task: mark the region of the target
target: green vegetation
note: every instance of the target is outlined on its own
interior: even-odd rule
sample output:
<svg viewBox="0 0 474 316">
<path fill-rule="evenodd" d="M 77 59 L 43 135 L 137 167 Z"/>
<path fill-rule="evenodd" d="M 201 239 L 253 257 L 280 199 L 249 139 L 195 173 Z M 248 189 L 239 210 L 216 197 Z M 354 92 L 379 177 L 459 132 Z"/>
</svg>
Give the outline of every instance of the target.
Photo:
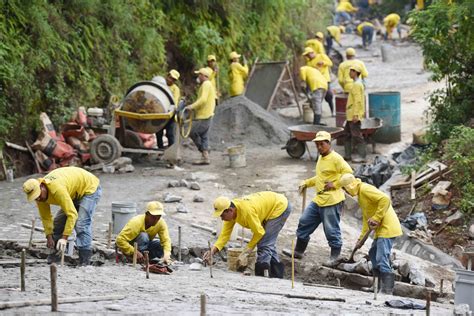
<svg viewBox="0 0 474 316">
<path fill-rule="evenodd" d="M 64 122 L 78 106 L 105 106 L 111 94 L 122 95 L 129 86 L 138 81 L 147 79 L 170 68 L 177 68 L 183 75 L 183 86 L 191 92 L 192 70 L 204 65 L 208 53 L 217 55 L 222 74 L 221 91 L 226 89 L 227 57 L 232 50 L 241 51 L 250 61 L 258 57 L 265 60 L 291 58 L 299 53 L 304 40 L 318 30 L 323 30 L 329 18 L 331 1 L 327 0 L 185 0 L 181 1 L 167 0 L 158 1 L 146 0 L 131 1 L 123 0 L 76 0 L 72 1 L 13 0 L 0 2 L 0 139 L 21 140 L 30 136 L 36 125 L 38 112 L 47 112 L 56 126 Z"/>
</svg>

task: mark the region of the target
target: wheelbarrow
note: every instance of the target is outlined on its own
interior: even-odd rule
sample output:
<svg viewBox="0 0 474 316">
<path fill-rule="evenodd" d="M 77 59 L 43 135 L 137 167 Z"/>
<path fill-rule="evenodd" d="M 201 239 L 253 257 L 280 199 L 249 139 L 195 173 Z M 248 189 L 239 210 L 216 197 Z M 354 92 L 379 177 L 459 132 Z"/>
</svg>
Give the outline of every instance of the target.
<svg viewBox="0 0 474 316">
<path fill-rule="evenodd" d="M 363 120 L 362 119 L 361 130 L 362 134 L 367 144 L 370 143 L 372 144 L 372 153 L 375 153 L 376 144 L 374 139 L 373 136 L 376 132 L 377 130 L 383 126 L 383 120 L 379 118 L 367 118 Z"/>
</svg>

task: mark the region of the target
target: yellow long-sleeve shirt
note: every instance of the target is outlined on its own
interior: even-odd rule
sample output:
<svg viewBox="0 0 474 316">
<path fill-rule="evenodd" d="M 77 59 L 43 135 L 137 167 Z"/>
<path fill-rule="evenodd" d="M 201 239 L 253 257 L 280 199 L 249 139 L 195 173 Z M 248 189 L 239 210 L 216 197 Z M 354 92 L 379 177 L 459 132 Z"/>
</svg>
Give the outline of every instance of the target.
<svg viewBox="0 0 474 316">
<path fill-rule="evenodd" d="M 317 54 L 313 59 L 307 61 L 306 65 L 318 69 L 321 73 L 326 78 L 327 82 L 331 81 L 330 73 L 330 69 L 333 65 L 333 63 L 329 57 L 326 54 L 322 53 L 321 54 Z M 322 64 L 321 66 L 317 64 Z"/>
<path fill-rule="evenodd" d="M 116 243 L 124 255 L 132 255 L 134 251 L 134 246 L 130 243 L 137 238 L 140 233 L 144 232 L 148 234 L 150 241 L 154 239 L 157 234 L 158 234 L 160 241 L 161 246 L 163 247 L 164 253 L 171 254 L 171 240 L 169 234 L 168 227 L 164 219 L 162 218 L 153 226 L 152 226 L 145 230 L 145 214 L 142 214 L 132 217 L 119 234 L 116 239 Z"/>
<path fill-rule="evenodd" d="M 336 26 L 332 25 L 327 27 L 327 30 L 332 37 L 336 42 L 340 44 L 341 34 L 341 30 L 339 26 Z"/>
<path fill-rule="evenodd" d="M 308 66 L 304 66 L 300 68 L 300 79 L 304 81 L 305 81 L 311 92 L 312 92 L 318 89 L 323 89 L 327 91 L 328 87 L 328 82 L 318 69 Z"/>
<path fill-rule="evenodd" d="M 217 87 L 217 73 L 214 69 L 210 67 L 207 67 L 205 68 L 211 71 L 211 77 L 210 75 L 209 79 L 213 85 L 214 88 L 216 92 L 216 97 L 219 97 L 219 93 Z"/>
<path fill-rule="evenodd" d="M 247 65 L 242 66 L 239 62 L 234 62 L 230 64 L 229 76 L 231 85 L 230 88 L 230 94 L 231 96 L 235 96 L 243 94 L 245 87 L 244 83 L 248 75 L 249 69 Z"/>
<path fill-rule="evenodd" d="M 172 86 L 168 86 L 172 93 L 174 102 L 177 107 L 178 104 L 180 99 L 180 95 L 181 96 L 179 87 L 175 84 L 170 85 Z"/>
<path fill-rule="evenodd" d="M 353 117 L 357 115 L 360 121 L 365 117 L 365 90 L 363 84 L 360 79 L 354 82 L 350 91 L 349 94 L 346 107 L 346 121 L 352 121 Z"/>
<path fill-rule="evenodd" d="M 369 26 L 373 28 L 374 28 L 374 25 L 372 23 L 368 22 L 363 22 L 359 24 L 356 29 L 357 29 L 357 31 L 358 35 L 362 35 L 362 31 L 365 26 Z"/>
<path fill-rule="evenodd" d="M 310 47 L 314 50 L 315 54 L 325 54 L 325 49 L 323 43 L 317 39 L 310 39 L 305 42 L 305 47 Z"/>
<path fill-rule="evenodd" d="M 74 202 L 79 200 L 86 195 L 93 194 L 97 189 L 99 185 L 99 179 L 91 173 L 81 168 L 75 167 L 64 167 L 53 170 L 43 178 L 38 179 L 40 182 L 45 184 L 48 190 L 48 197 L 46 201 L 37 203 L 38 208 L 45 232 L 45 236 L 53 233 L 53 217 L 51 211 L 50 205 L 59 205 L 67 217 L 66 223 L 64 228 L 63 235 L 69 236 L 74 228 L 78 215 Z"/>
<path fill-rule="evenodd" d="M 215 107 L 216 103 L 216 93 L 214 88 L 212 84 L 209 80 L 205 80 L 201 85 L 198 91 L 198 97 L 196 101 L 189 106 L 195 111 L 195 119 L 207 119 L 211 118 L 214 114 Z"/>
<path fill-rule="evenodd" d="M 319 207 L 335 205 L 345 199 L 344 193 L 339 182 L 341 176 L 346 173 L 353 173 L 353 172 L 349 164 L 335 151 L 331 151 L 328 155 L 324 156 L 320 155 L 315 167 L 315 176 L 305 180 L 305 185 L 308 187 L 315 187 L 316 195 L 313 200 Z M 332 182 L 336 189 L 322 192 L 327 182 Z"/>
<path fill-rule="evenodd" d="M 349 93 L 351 89 L 353 84 L 353 80 L 350 76 L 350 67 L 355 64 L 360 65 L 358 66 L 362 69 L 360 77 L 364 79 L 368 77 L 368 72 L 366 68 L 364 63 L 360 60 L 356 59 L 351 59 L 345 61 L 339 65 L 338 72 L 338 81 L 341 87 L 343 88 L 344 92 Z"/>
<path fill-rule="evenodd" d="M 288 200 L 284 195 L 268 191 L 263 191 L 240 198 L 232 200 L 237 210 L 237 216 L 235 220 L 231 221 L 224 221 L 222 229 L 218 239 L 214 245 L 217 249 L 221 250 L 227 243 L 231 235 L 235 223 L 239 224 L 243 227 L 250 229 L 253 234 L 252 238 L 247 246 L 249 249 L 253 249 L 264 235 L 265 234 L 264 223 L 269 220 L 279 217 L 284 212 L 288 206 Z"/>
<path fill-rule="evenodd" d="M 398 14 L 394 13 L 387 15 L 383 20 L 384 26 L 387 28 L 393 28 L 397 26 L 400 20 L 400 16 Z"/>
<path fill-rule="evenodd" d="M 352 4 L 348 1 L 341 1 L 338 5 L 336 9 L 336 12 L 346 12 L 350 13 L 358 11 L 358 9 L 352 6 Z"/>
<path fill-rule="evenodd" d="M 363 237 L 369 228 L 367 221 L 370 217 L 381 224 L 376 229 L 374 238 L 391 238 L 399 236 L 403 234 L 398 217 L 391 204 L 389 197 L 372 185 L 365 183 L 361 183 L 359 188 L 358 197 L 358 202 L 361 208 L 363 225 L 359 240 Z"/>
</svg>

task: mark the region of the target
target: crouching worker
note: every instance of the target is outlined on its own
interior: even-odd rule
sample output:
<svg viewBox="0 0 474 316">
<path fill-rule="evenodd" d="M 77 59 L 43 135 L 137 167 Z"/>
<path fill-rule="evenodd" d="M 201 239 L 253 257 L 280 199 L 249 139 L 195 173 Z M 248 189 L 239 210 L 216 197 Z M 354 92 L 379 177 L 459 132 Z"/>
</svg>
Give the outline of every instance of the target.
<svg viewBox="0 0 474 316">
<path fill-rule="evenodd" d="M 164 219 L 161 218 L 164 213 L 163 206 L 160 202 L 152 201 L 147 204 L 145 214 L 138 215 L 132 218 L 124 227 L 116 239 L 116 244 L 125 256 L 132 257 L 134 252 L 134 243 L 136 242 L 138 246 L 137 255 L 137 262 L 141 263 L 144 262 L 143 251 L 149 251 L 149 259 L 161 258 L 162 263 L 170 264 L 171 246 L 171 242 L 167 225 Z M 159 236 L 159 240 L 153 238 L 157 235 Z"/>
<path fill-rule="evenodd" d="M 363 223 L 362 231 L 358 240 L 359 244 L 368 230 L 375 230 L 375 235 L 369 252 L 369 256 L 372 263 L 374 277 L 378 276 L 381 283 L 379 287 L 380 291 L 385 294 L 392 294 L 394 286 L 394 276 L 390 261 L 390 256 L 393 243 L 395 237 L 402 235 L 402 231 L 399 220 L 392 206 L 389 198 L 386 194 L 369 184 L 361 182 L 361 180 L 356 178 L 351 174 L 345 174 L 340 178 L 340 183 L 346 192 L 352 196 L 357 196 L 360 207 L 362 211 L 362 219 Z"/>
<path fill-rule="evenodd" d="M 53 253 L 48 256 L 48 263 L 59 261 L 59 251 L 64 251 L 65 251 L 68 238 L 75 229 L 76 237 L 76 244 L 79 254 L 79 265 L 89 265 L 92 254 L 92 221 L 95 210 L 102 193 L 98 178 L 91 173 L 83 169 L 76 167 L 64 167 L 53 170 L 43 178 L 27 180 L 23 185 L 23 189 L 29 202 L 36 201 L 39 212 L 43 225 L 47 241 L 47 247 L 58 251 Z M 61 208 L 55 215 L 53 220 L 50 205 L 57 205 Z"/>
<path fill-rule="evenodd" d="M 220 236 L 210 251 L 206 252 L 203 257 L 203 261 L 209 261 L 210 257 L 221 250 L 227 243 L 231 235 L 235 222 L 244 227 L 249 229 L 254 233 L 245 250 L 240 255 L 237 262 L 237 266 L 244 267 L 248 265 L 248 258 L 256 245 L 257 249 L 257 257 L 255 267 L 255 275 L 260 276 L 264 276 L 264 271 L 267 270 L 270 277 L 283 278 L 284 270 L 284 266 L 280 261 L 276 248 L 276 243 L 278 235 L 291 212 L 291 206 L 287 199 L 284 195 L 267 191 L 252 194 L 244 197 L 231 200 L 225 197 L 218 197 L 214 202 L 214 217 L 220 217 L 224 222 Z"/>
</svg>

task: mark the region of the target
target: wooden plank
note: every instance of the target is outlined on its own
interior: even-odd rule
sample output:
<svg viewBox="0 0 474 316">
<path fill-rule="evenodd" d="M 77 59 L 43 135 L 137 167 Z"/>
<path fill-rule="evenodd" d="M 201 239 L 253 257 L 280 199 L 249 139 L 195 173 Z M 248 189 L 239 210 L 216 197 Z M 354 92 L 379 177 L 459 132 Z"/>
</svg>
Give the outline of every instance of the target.
<svg viewBox="0 0 474 316">
<path fill-rule="evenodd" d="M 431 191 L 432 194 L 436 194 L 442 192 L 446 190 L 450 187 L 451 183 L 450 181 L 441 181 L 436 184 L 436 185 Z"/>
<path fill-rule="evenodd" d="M 32 156 L 35 163 L 36 168 L 38 173 L 42 173 L 43 171 L 43 170 L 40 165 L 40 164 L 37 159 L 33 151 L 28 143 L 28 142 L 25 141 L 25 144 L 31 155 Z"/>
<path fill-rule="evenodd" d="M 390 185 L 390 188 L 393 189 L 400 189 L 410 187 L 411 183 L 412 182 L 400 182 L 398 183 L 397 183 Z"/>
<path fill-rule="evenodd" d="M 302 106 L 300 106 L 298 99 L 298 95 L 293 78 L 288 63 L 286 65 L 286 69 L 288 73 L 291 83 L 291 87 L 294 94 L 295 99 L 300 115 L 301 118 L 303 118 L 303 113 Z"/>
<path fill-rule="evenodd" d="M 267 107 L 267 111 L 269 111 L 271 109 L 273 101 L 279 88 L 281 82 L 283 78 L 286 71 L 286 66 L 288 65 L 288 61 L 286 61 L 286 63 L 285 67 L 281 73 L 277 83 L 273 91 L 271 96 Z"/>
<path fill-rule="evenodd" d="M 411 191 L 411 195 L 410 199 L 412 200 L 416 199 L 416 191 L 414 186 L 416 178 L 416 174 L 415 170 L 412 170 L 411 175 L 411 185 L 410 183 Z"/>
<path fill-rule="evenodd" d="M 105 296 L 100 296 L 78 297 L 74 297 L 58 298 L 58 303 L 63 304 L 77 303 L 86 302 L 109 301 L 114 300 L 120 300 L 125 299 L 126 295 L 109 295 Z M 0 302 L 0 310 L 5 309 L 12 308 L 29 306 L 33 306 L 50 305 L 51 303 L 51 298 L 44 299 L 21 301 L 16 301 Z"/>
<path fill-rule="evenodd" d="M 7 146 L 8 147 L 24 152 L 28 152 L 28 148 L 6 141 L 5 143 Z"/>
</svg>

